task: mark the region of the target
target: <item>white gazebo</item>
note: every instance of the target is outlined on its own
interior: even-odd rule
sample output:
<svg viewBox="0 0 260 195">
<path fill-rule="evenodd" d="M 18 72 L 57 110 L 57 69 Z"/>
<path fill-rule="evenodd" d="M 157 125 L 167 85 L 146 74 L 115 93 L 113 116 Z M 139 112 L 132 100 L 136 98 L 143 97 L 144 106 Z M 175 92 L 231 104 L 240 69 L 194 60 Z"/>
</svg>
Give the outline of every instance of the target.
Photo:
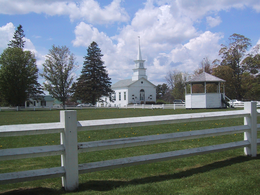
<svg viewBox="0 0 260 195">
<path fill-rule="evenodd" d="M 219 78 L 205 72 L 195 76 L 191 79 L 186 82 L 185 87 L 185 99 L 186 109 L 208 108 L 223 108 L 227 106 L 224 102 L 225 96 L 225 90 L 224 86 L 225 80 Z"/>
</svg>

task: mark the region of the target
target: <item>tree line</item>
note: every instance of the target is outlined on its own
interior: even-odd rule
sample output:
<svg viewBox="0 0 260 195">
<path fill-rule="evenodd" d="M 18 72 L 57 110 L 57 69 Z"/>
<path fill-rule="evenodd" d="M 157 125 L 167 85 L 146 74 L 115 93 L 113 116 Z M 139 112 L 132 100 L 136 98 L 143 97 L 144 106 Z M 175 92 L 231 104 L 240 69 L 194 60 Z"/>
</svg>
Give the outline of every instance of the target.
<svg viewBox="0 0 260 195">
<path fill-rule="evenodd" d="M 166 79 L 166 83 L 157 86 L 157 99 L 167 102 L 171 102 L 175 99 L 185 99 L 185 93 L 184 89 L 185 85 L 185 82 L 191 78 L 191 76 L 199 74 L 204 71 L 215 76 L 225 80 L 225 93 L 227 97 L 231 99 L 245 100 L 253 100 L 257 101 L 260 100 L 260 76 L 259 72 L 260 66 L 260 46 L 259 44 L 254 47 L 249 51 L 248 50 L 251 46 L 251 40 L 243 35 L 238 34 L 234 34 L 229 37 L 229 41 L 228 45 L 222 44 L 219 53 L 220 59 L 216 59 L 211 62 L 208 57 L 204 58 L 201 62 L 202 67 L 196 70 L 193 75 L 189 75 L 186 73 L 181 72 L 177 70 L 169 71 L 165 78 Z"/>
<path fill-rule="evenodd" d="M 39 74 L 39 69 L 37 68 L 35 55 L 30 51 L 24 51 L 25 36 L 21 25 L 19 25 L 16 30 L 12 39 L 0 56 L 0 106 L 24 106 L 25 101 L 39 100 L 43 100 L 44 90 L 49 92 L 50 95 L 61 102 L 64 107 L 69 98 L 76 102 L 78 100 L 85 103 L 91 103 L 94 105 L 99 98 L 112 92 L 111 87 L 111 82 L 101 57 L 102 59 L 103 54 L 95 41 L 91 43 L 87 50 L 81 74 L 76 80 L 74 72 L 76 65 L 76 59 L 73 53 L 65 46 L 57 46 L 53 45 L 46 57 L 46 59 L 43 65 L 43 72 Z M 38 76 L 44 77 L 45 81 L 42 87 L 38 81 Z"/>
<path fill-rule="evenodd" d="M 87 49 L 87 53 L 84 57 L 83 67 L 80 75 L 76 80 L 74 72 L 76 65 L 76 59 L 73 53 L 65 46 L 57 46 L 53 45 L 46 57 L 43 67 L 43 72 L 39 73 L 36 63 L 35 55 L 30 51 L 24 51 L 25 36 L 21 25 L 19 25 L 14 33 L 13 39 L 9 42 L 8 47 L 4 50 L 0 56 L 0 106 L 6 105 L 17 106 L 24 106 L 25 101 L 39 100 L 43 99 L 44 90 L 61 102 L 64 106 L 69 99 L 75 102 L 79 100 L 84 103 L 90 103 L 95 104 L 101 96 L 107 96 L 113 92 L 111 88 L 111 81 L 101 58 L 103 55 L 96 42 L 92 42 Z M 251 46 L 251 40 L 243 35 L 238 34 L 234 34 L 229 37 L 229 45 L 222 45 L 219 51 L 219 55 L 221 59 L 217 59 L 211 62 L 207 57 L 203 59 L 201 63 L 202 67 L 195 71 L 194 75 L 199 74 L 204 71 L 225 80 L 225 93 L 230 99 L 247 100 L 260 100 L 260 77 L 259 73 L 260 63 L 260 45 L 257 45 L 248 52 L 248 50 Z M 176 70 L 169 71 L 165 78 L 167 82 L 157 86 L 157 102 L 171 102 L 175 99 L 185 99 L 185 82 L 191 77 L 186 73 Z M 42 87 L 38 81 L 39 76 L 43 77 L 45 80 Z"/>
</svg>

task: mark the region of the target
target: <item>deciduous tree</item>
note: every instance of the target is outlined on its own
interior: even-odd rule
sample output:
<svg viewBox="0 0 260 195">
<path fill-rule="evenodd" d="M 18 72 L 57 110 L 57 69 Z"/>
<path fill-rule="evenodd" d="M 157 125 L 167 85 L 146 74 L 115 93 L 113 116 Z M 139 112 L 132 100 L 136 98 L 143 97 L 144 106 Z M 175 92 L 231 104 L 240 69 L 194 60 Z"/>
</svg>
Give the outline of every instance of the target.
<svg viewBox="0 0 260 195">
<path fill-rule="evenodd" d="M 228 98 L 232 99 L 236 99 L 236 94 L 234 93 L 235 89 L 235 80 L 233 78 L 234 70 L 230 67 L 226 65 L 227 66 L 218 66 L 214 68 L 213 69 L 212 75 L 213 75 L 226 81 L 225 84 L 225 94 Z"/>
<path fill-rule="evenodd" d="M 55 98 L 63 103 L 63 107 L 65 110 L 65 103 L 71 93 L 71 88 L 73 81 L 74 77 L 73 76 L 73 70 L 75 67 L 75 58 L 74 56 L 66 46 L 57 46 L 53 45 L 46 57 L 45 63 L 43 65 L 44 69 L 42 74 L 40 75 L 45 78 L 46 82 L 44 84 L 44 88 Z"/>
<path fill-rule="evenodd" d="M 13 106 L 23 106 L 26 100 L 33 99 L 40 99 L 43 92 L 40 85 L 37 80 L 38 78 L 38 70 L 35 57 L 30 51 L 23 51 L 22 48 L 15 47 L 13 48 L 8 48 L 4 50 L 0 57 L 0 88 L 2 99 L 7 103 Z"/>
<path fill-rule="evenodd" d="M 166 77 L 166 80 L 171 91 L 171 93 L 174 99 L 184 99 L 185 97 L 185 84 L 186 78 L 184 73 L 180 72 L 175 70 L 176 71 L 170 72 L 169 71 Z"/>
<path fill-rule="evenodd" d="M 260 44 L 258 44 L 253 48 L 251 53 L 247 54 L 247 57 L 242 61 L 242 65 L 246 71 L 252 73 L 250 74 L 257 75 L 259 73 L 260 65 Z"/>
<path fill-rule="evenodd" d="M 235 98 L 241 100 L 243 97 L 243 93 L 241 85 L 242 85 L 242 74 L 243 74 L 245 69 L 244 69 L 242 65 L 242 61 L 246 54 L 247 50 L 251 45 L 250 39 L 245 37 L 245 36 L 238 34 L 234 34 L 229 37 L 229 42 L 230 42 L 228 46 L 224 45 L 222 45 L 222 47 L 219 52 L 220 57 L 221 56 L 222 60 L 220 63 L 221 66 L 226 66 L 230 67 L 233 71 L 231 76 L 232 78 L 232 85 L 234 85 L 234 89 L 233 93 L 235 94 Z"/>
<path fill-rule="evenodd" d="M 169 89 L 166 83 L 161 84 L 163 85 L 160 84 L 156 86 L 156 97 L 157 101 L 160 100 L 168 101 L 167 100 L 166 94 L 169 92 Z"/>
<path fill-rule="evenodd" d="M 205 72 L 211 74 L 212 72 L 212 66 L 210 61 L 208 57 L 207 57 L 203 58 L 203 59 L 200 64 L 201 64 L 201 69 L 200 67 L 197 71 L 196 69 L 194 74 L 197 75 L 203 72 Z"/>
</svg>

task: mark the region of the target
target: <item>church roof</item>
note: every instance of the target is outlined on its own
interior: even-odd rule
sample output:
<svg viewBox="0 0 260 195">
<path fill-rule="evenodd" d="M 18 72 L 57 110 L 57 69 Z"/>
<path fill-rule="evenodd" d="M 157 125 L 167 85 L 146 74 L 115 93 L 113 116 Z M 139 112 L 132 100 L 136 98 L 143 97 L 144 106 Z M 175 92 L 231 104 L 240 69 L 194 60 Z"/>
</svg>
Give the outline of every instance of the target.
<svg viewBox="0 0 260 195">
<path fill-rule="evenodd" d="M 126 80 L 121 80 L 112 85 L 111 89 L 112 88 L 116 88 L 127 87 L 131 85 L 131 84 L 135 82 L 136 81 L 132 81 L 132 79 L 124 79 Z"/>
<path fill-rule="evenodd" d="M 111 86 L 112 89 L 117 88 L 121 88 L 128 87 L 134 83 L 142 79 L 145 80 L 152 85 L 156 87 L 156 86 L 145 78 L 142 78 L 138 80 L 134 80 L 134 81 L 131 79 L 121 80 L 117 82 Z"/>
<path fill-rule="evenodd" d="M 225 80 L 224 80 L 212 75 L 205 72 L 204 72 L 200 74 L 195 76 L 191 79 L 185 82 L 187 83 L 191 83 L 204 82 L 225 82 Z"/>
</svg>

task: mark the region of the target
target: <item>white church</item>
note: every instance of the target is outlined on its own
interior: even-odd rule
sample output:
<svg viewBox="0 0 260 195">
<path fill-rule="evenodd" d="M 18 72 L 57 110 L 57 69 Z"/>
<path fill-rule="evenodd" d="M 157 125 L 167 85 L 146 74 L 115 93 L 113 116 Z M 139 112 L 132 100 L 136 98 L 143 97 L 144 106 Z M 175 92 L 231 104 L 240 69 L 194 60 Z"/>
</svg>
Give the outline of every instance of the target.
<svg viewBox="0 0 260 195">
<path fill-rule="evenodd" d="M 144 61 L 142 58 L 140 44 L 140 38 L 139 40 L 139 46 L 138 51 L 137 60 L 133 61 L 135 62 L 135 67 L 133 71 L 132 79 L 129 79 L 121 80 L 112 85 L 111 87 L 114 92 L 114 93 L 111 98 L 103 96 L 97 104 L 98 107 L 102 106 L 107 107 L 125 107 L 130 104 L 149 104 L 156 103 L 156 86 L 147 79 L 146 70 L 144 66 L 145 59 Z M 114 100 L 110 102 L 110 99 Z"/>
</svg>

